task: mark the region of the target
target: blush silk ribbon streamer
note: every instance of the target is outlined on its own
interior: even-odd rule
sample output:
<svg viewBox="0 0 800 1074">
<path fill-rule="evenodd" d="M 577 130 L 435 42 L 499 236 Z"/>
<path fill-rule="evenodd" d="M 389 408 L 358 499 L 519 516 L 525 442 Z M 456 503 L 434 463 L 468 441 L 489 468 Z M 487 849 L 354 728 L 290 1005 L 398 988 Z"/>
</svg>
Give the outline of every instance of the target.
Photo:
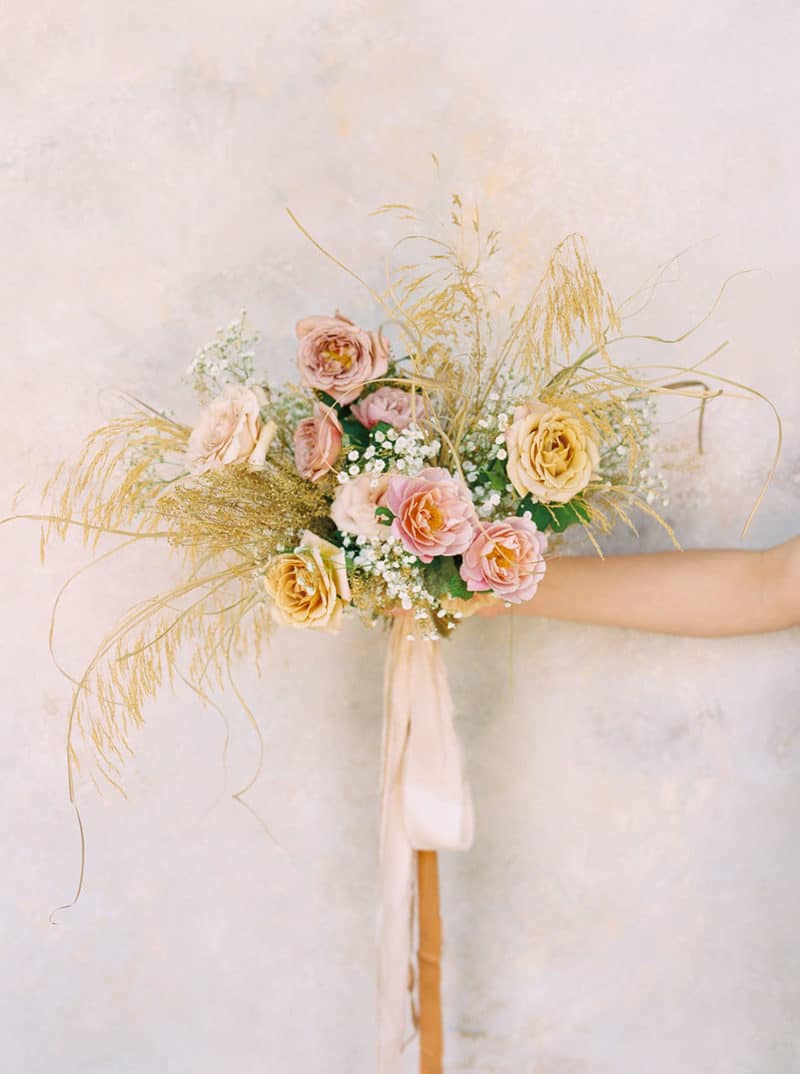
<svg viewBox="0 0 800 1074">
<path fill-rule="evenodd" d="M 455 730 L 453 704 L 439 641 L 424 640 L 419 625 L 410 614 L 402 614 L 393 623 L 386 661 L 382 758 L 378 935 L 378 1074 L 401 1074 L 407 1033 L 414 902 L 414 852 L 418 850 L 468 850 L 474 834 L 474 813 L 459 741 Z"/>
</svg>

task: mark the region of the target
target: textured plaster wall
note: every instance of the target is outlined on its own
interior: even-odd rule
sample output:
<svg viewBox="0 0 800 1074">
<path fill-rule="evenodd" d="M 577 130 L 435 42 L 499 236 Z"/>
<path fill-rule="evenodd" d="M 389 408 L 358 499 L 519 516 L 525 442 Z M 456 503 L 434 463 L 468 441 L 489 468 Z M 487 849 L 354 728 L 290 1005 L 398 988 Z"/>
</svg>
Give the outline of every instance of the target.
<svg viewBox="0 0 800 1074">
<path fill-rule="evenodd" d="M 0 14 L 0 289 L 3 504 L 24 481 L 32 489 L 113 406 L 106 389 L 120 386 L 192 418 L 194 399 L 178 379 L 192 352 L 244 303 L 263 332 L 273 373 L 290 370 L 294 318 L 338 306 L 370 318 L 369 299 L 311 248 L 283 214 L 288 203 L 323 241 L 376 284 L 389 231 L 368 209 L 398 199 L 434 206 L 438 193 L 427 152 L 442 160 L 442 188 L 479 196 L 486 217 L 504 229 L 508 264 L 520 272 L 570 229 L 584 231 L 611 287 L 625 295 L 674 253 L 693 247 L 637 326 L 676 334 L 706 311 L 724 277 L 746 267 L 764 271 L 734 280 L 710 324 L 679 352 L 688 363 L 730 338 L 716 368 L 775 397 L 785 418 L 785 454 L 746 544 L 761 547 L 798 530 L 797 184 L 800 21 L 794 2 L 545 3 L 157 3 L 8 1 Z M 800 723 L 796 634 L 701 642 L 541 622 L 467 624 L 447 651 L 480 819 L 474 852 L 443 860 L 447 1053 L 450 1074 L 797 1074 L 800 995 Z M 351 623 L 339 638 L 278 636 L 260 681 L 244 667 L 239 683 L 256 711 L 265 741 L 264 773 L 246 799 L 271 832 L 229 797 L 251 775 L 256 739 L 230 697 L 222 702 L 231 734 L 226 782 L 223 720 L 181 688 L 154 703 L 125 778 L 129 800 L 79 784 L 88 848 L 85 895 L 51 927 L 47 913 L 70 895 L 77 876 L 78 836 L 66 799 L 63 748 L 68 689 L 47 655 L 48 612 L 62 580 L 84 560 L 77 545 L 57 549 L 40 569 L 35 526 L 0 529 L 3 571 L 0 631 L 0 1069 L 8 1074 L 368 1074 L 373 1068 L 373 924 L 382 639 Z M 767 408 L 733 401 L 710 411 L 704 460 L 675 477 L 668 515 L 686 545 L 734 544 L 769 463 L 773 434 Z M 162 560 L 134 552 L 67 596 L 57 646 L 63 665 L 76 670 L 122 601 L 132 598 Z M 664 435 L 691 451 L 693 421 L 677 414 Z M 659 531 L 643 526 L 644 547 L 666 547 Z M 635 540 L 619 534 L 612 547 L 632 553 Z"/>
</svg>

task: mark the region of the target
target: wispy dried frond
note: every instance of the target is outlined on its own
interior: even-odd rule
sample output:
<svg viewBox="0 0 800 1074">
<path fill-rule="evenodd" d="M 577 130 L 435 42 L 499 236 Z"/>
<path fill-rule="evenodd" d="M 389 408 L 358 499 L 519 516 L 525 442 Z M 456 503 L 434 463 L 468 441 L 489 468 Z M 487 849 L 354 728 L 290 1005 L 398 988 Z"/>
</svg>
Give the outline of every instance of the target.
<svg viewBox="0 0 800 1074">
<path fill-rule="evenodd" d="M 391 614 L 393 602 L 388 593 L 383 579 L 378 576 L 355 570 L 349 577 L 351 589 L 353 606 L 359 611 L 365 622 L 371 622 L 383 615 Z"/>
<path fill-rule="evenodd" d="M 413 233 L 397 242 L 396 250 L 409 242 L 422 247 L 420 260 L 388 268 L 383 304 L 402 328 L 412 361 L 412 376 L 432 401 L 439 433 L 445 445 L 441 462 L 459 467 L 459 445 L 467 429 L 481 417 L 489 394 L 502 384 L 505 395 L 516 384 L 528 395 L 540 395 L 549 383 L 571 365 L 580 364 L 599 353 L 605 357 L 608 334 L 619 332 L 619 321 L 614 304 L 589 257 L 584 239 L 575 233 L 566 237 L 557 247 L 519 315 L 512 316 L 504 336 L 500 331 L 504 316 L 500 297 L 487 278 L 487 265 L 498 250 L 499 233 L 493 229 L 484 235 L 477 208 L 467 210 L 458 194 L 452 197 L 450 234 L 431 239 L 420 233 L 423 227 L 421 215 L 406 206 L 387 206 L 383 209 L 419 226 Z M 579 343 L 587 348 L 576 358 L 574 351 Z"/>
<path fill-rule="evenodd" d="M 145 533 L 158 529 L 160 521 L 153 507 L 159 495 L 185 472 L 182 460 L 190 432 L 188 427 L 144 407 L 132 414 L 114 419 L 91 433 L 74 462 L 60 465 L 43 490 L 43 497 L 49 508 L 49 517 L 42 530 L 42 555 L 49 540 L 54 536 L 64 539 L 71 525 L 82 525 L 84 541 L 94 548 L 102 534 L 121 530 Z"/>
<path fill-rule="evenodd" d="M 63 537 L 76 525 L 93 548 L 102 535 L 124 535 L 131 541 L 159 536 L 184 553 L 186 568 L 178 585 L 135 606 L 117 622 L 81 675 L 72 678 L 74 693 L 69 725 L 70 782 L 81 742 L 89 745 L 102 774 L 117 785 L 124 756 L 131 750 L 131 731 L 143 721 L 145 704 L 174 673 L 184 653 L 189 661 L 187 678 L 200 693 L 223 681 L 231 655 L 245 648 L 255 660 L 269 626 L 261 577 L 263 566 L 274 552 L 294 545 L 304 529 L 311 528 L 324 536 L 332 526 L 329 515 L 335 477 L 312 484 L 299 476 L 287 447 L 283 426 L 277 447 L 258 471 L 242 465 L 190 476 L 183 461 L 190 429 L 143 407 L 137 413 L 107 423 L 88 438 L 74 464 L 61 467 L 46 489 L 52 507 L 44 517 L 43 544 L 53 536 Z M 94 560 L 99 564 L 112 550 Z"/>
<path fill-rule="evenodd" d="M 571 348 L 582 341 L 588 342 L 593 353 L 604 353 L 608 332 L 619 332 L 619 321 L 612 298 L 605 288 L 596 269 L 589 259 L 584 238 L 572 233 L 559 243 L 551 257 L 542 278 L 522 313 L 515 321 L 501 353 L 503 363 L 509 362 L 520 367 L 537 387 L 544 386 L 554 375 L 556 366 L 569 364 Z"/>
<path fill-rule="evenodd" d="M 186 581 L 133 607 L 106 636 L 75 684 L 68 731 L 70 770 L 79 764 L 80 742 L 89 745 L 102 774 L 118 786 L 121 769 L 126 754 L 131 752 L 131 732 L 144 721 L 144 705 L 166 681 L 172 683 L 183 652 L 190 653 L 189 678 L 200 691 L 223 682 L 228 654 L 241 646 L 246 633 L 249 643 L 256 643 L 266 630 L 263 595 L 255 586 L 251 565 L 244 563 L 225 565 L 207 563 L 190 570 Z"/>
<path fill-rule="evenodd" d="M 234 552 L 256 568 L 274 553 L 294 547 L 303 530 L 310 528 L 324 537 L 331 526 L 329 514 L 335 481 L 330 477 L 315 483 L 302 479 L 289 457 L 276 454 L 269 456 L 263 469 L 253 471 L 244 466 L 229 467 L 207 473 L 175 486 L 158 500 L 157 513 L 163 525 L 170 531 L 170 543 L 187 549 L 192 555 L 223 555 Z"/>
</svg>

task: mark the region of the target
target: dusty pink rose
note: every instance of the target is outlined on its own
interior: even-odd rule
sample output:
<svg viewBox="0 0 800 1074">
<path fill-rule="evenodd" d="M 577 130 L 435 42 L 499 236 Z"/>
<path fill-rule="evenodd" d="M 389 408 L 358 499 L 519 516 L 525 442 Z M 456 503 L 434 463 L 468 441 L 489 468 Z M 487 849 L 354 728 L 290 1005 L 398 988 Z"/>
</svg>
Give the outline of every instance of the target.
<svg viewBox="0 0 800 1074">
<path fill-rule="evenodd" d="M 298 340 L 298 364 L 304 385 L 324 391 L 343 405 L 355 400 L 366 383 L 382 376 L 387 371 L 389 349 L 387 341 L 378 333 L 364 330 L 337 312 L 335 317 L 314 316 L 298 321 L 296 328 Z"/>
<path fill-rule="evenodd" d="M 396 476 L 390 478 L 385 497 L 386 504 L 395 516 L 391 528 L 392 534 L 400 539 L 406 549 L 428 564 L 435 556 L 454 555 L 464 552 L 471 542 L 477 519 L 472 501 L 465 485 L 443 468 L 431 467 L 423 470 L 415 477 L 408 478 Z"/>
<path fill-rule="evenodd" d="M 524 602 L 533 596 L 546 570 L 546 564 L 543 556 L 547 546 L 547 539 L 530 519 L 510 517 L 480 527 L 475 533 L 473 541 L 464 554 L 460 570 L 461 577 L 471 592 L 492 591 L 504 600 L 513 603 Z"/>
<path fill-rule="evenodd" d="M 388 526 L 379 522 L 375 513 L 376 506 L 385 506 L 385 495 L 390 479 L 389 475 L 373 476 L 369 474 L 362 474 L 349 480 L 339 487 L 332 503 L 330 514 L 332 519 L 340 531 L 367 537 L 379 536 L 388 532 Z"/>
<path fill-rule="evenodd" d="M 384 422 L 399 430 L 405 429 L 412 421 L 412 394 L 396 387 L 382 386 L 364 397 L 351 408 L 351 412 L 367 429 L 371 429 L 380 422 Z M 422 410 L 422 401 L 417 398 L 415 414 L 419 417 Z"/>
<path fill-rule="evenodd" d="M 312 416 L 299 422 L 294 432 L 294 450 L 296 467 L 301 476 L 312 481 L 317 481 L 331 470 L 341 450 L 342 438 L 342 428 L 333 409 L 317 402 Z"/>
<path fill-rule="evenodd" d="M 246 461 L 255 447 L 262 428 L 260 409 L 266 402 L 265 392 L 259 386 L 227 385 L 221 394 L 205 407 L 188 441 L 187 454 L 190 470 L 196 474 L 220 469 L 228 465 L 242 463 Z"/>
</svg>

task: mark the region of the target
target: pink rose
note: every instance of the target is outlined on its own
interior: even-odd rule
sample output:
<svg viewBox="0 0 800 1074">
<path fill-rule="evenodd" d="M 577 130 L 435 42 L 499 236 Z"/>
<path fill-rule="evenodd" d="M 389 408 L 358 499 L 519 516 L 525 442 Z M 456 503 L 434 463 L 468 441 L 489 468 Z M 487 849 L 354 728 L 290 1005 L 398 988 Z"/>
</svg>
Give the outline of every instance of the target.
<svg viewBox="0 0 800 1074">
<path fill-rule="evenodd" d="M 294 435 L 294 450 L 296 467 L 301 476 L 312 481 L 317 481 L 331 470 L 341 450 L 342 436 L 342 428 L 333 409 L 318 402 L 315 404 L 313 416 L 303 420 L 297 425 Z"/>
<path fill-rule="evenodd" d="M 389 475 L 373 476 L 369 474 L 362 474 L 349 480 L 339 487 L 333 501 L 330 514 L 339 531 L 367 537 L 373 537 L 388 533 L 388 526 L 379 522 L 375 513 L 376 507 L 385 505 L 385 495 L 390 478 Z"/>
<path fill-rule="evenodd" d="M 249 387 L 231 384 L 202 411 L 200 418 L 188 441 L 187 456 L 191 472 L 197 474 L 245 462 L 256 446 L 262 427 L 260 411 L 267 400 L 263 389 L 257 386 Z"/>
<path fill-rule="evenodd" d="M 405 429 L 412 422 L 412 394 L 396 387 L 383 386 L 365 396 L 351 408 L 351 412 L 361 424 L 369 430 L 380 422 L 384 422 L 399 430 Z M 422 411 L 422 402 L 419 398 L 416 403 L 416 415 L 418 418 Z"/>
<path fill-rule="evenodd" d="M 382 376 L 387 371 L 389 349 L 387 341 L 378 333 L 366 331 L 338 313 L 335 317 L 309 317 L 298 322 L 296 328 L 298 340 L 298 364 L 304 385 L 324 391 L 342 404 L 350 403 L 358 396 L 366 383 Z"/>
<path fill-rule="evenodd" d="M 510 517 L 480 527 L 476 532 L 473 541 L 464 554 L 459 573 L 471 592 L 491 590 L 505 601 L 516 603 L 528 600 L 533 596 L 547 568 L 543 555 L 547 547 L 547 539 L 531 520 L 519 517 Z"/>
<path fill-rule="evenodd" d="M 423 470 L 416 477 L 408 478 L 397 476 L 390 477 L 385 499 L 386 503 L 395 516 L 391 528 L 392 534 L 400 539 L 406 549 L 419 557 L 422 562 L 429 563 L 435 556 L 452 555 L 464 552 L 471 542 L 477 519 L 470 495 L 465 485 L 443 468 L 431 467 Z"/>
</svg>

